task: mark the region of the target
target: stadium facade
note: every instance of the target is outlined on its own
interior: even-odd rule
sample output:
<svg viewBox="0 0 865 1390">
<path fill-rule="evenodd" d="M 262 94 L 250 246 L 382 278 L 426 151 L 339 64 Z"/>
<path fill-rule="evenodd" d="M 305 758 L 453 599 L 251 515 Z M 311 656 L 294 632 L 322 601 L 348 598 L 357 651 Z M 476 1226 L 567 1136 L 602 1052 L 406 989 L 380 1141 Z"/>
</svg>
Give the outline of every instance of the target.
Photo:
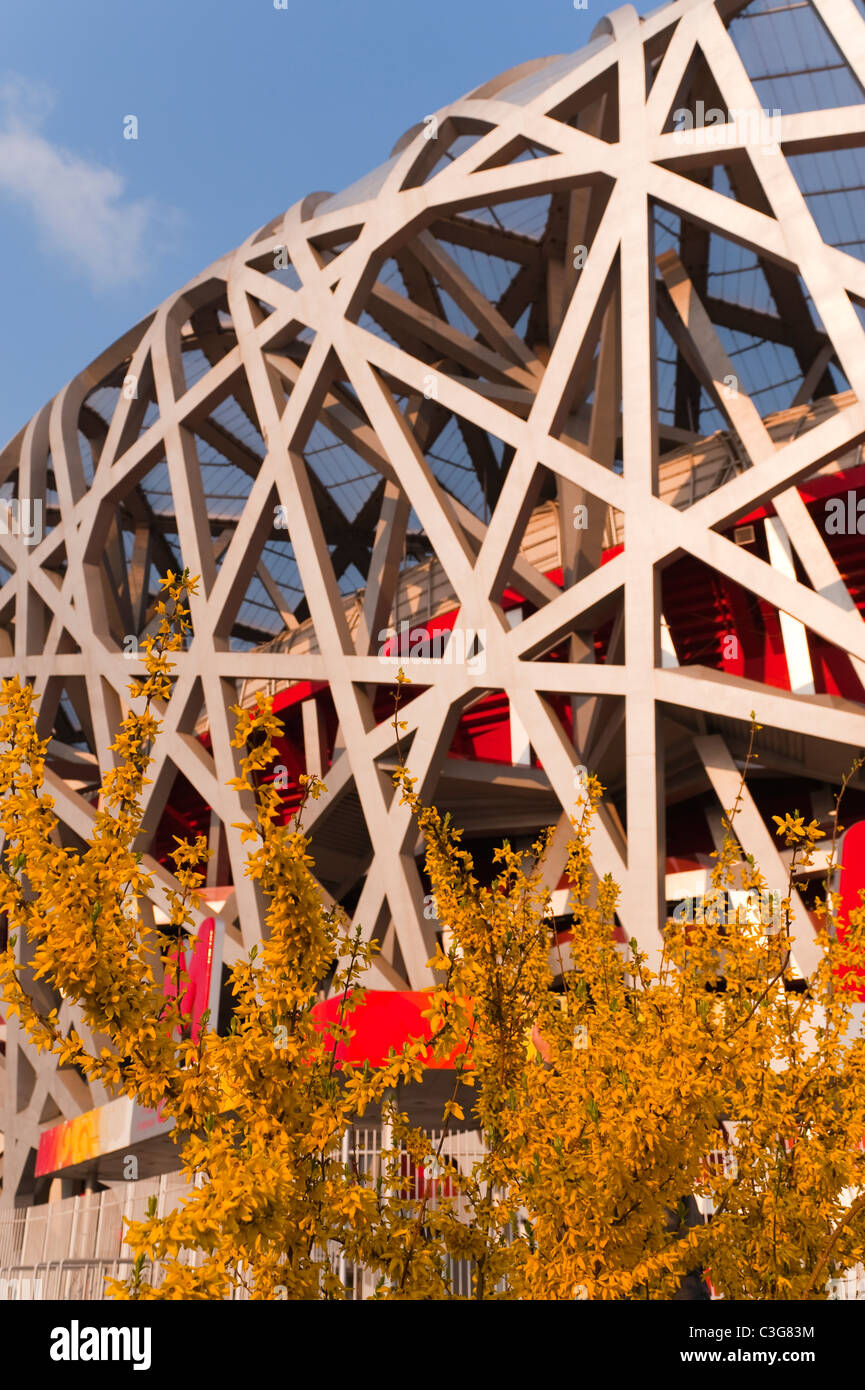
<svg viewBox="0 0 865 1390">
<path fill-rule="evenodd" d="M 290 816 L 304 771 L 323 776 L 328 792 L 306 812 L 319 883 L 383 948 L 371 985 L 385 993 L 423 989 L 439 923 L 412 820 L 393 794 L 393 688 L 400 665 L 412 681 L 403 698 L 407 759 L 423 796 L 454 815 L 481 861 L 498 837 L 529 841 L 544 824 L 558 826 L 544 871 L 565 931 L 564 843 L 586 768 L 609 788 L 593 844 L 596 869 L 621 883 L 620 930 L 655 954 L 667 913 L 703 892 L 748 746 L 752 710 L 763 728 L 736 831 L 775 889 L 785 886 L 788 864 L 771 832 L 771 814 L 799 807 L 831 830 L 836 790 L 865 738 L 865 10 L 851 0 L 678 0 L 641 18 L 627 5 L 605 17 L 579 53 L 530 61 L 417 122 L 378 169 L 342 193 L 314 193 L 260 229 L 130 330 L 34 417 L 0 455 L 0 672 L 36 683 L 41 734 L 50 736 L 48 784 L 68 845 L 86 838 L 142 641 L 153 628 L 159 576 L 185 567 L 202 578 L 148 789 L 140 849 L 155 878 L 151 920 L 164 920 L 173 836 L 204 832 L 212 848 L 197 954 L 199 1005 L 225 1010 L 225 970 L 260 939 L 263 914 L 236 827 L 251 807 L 227 782 L 237 774 L 231 707 L 267 690 L 285 723 L 277 777 Z M 123 1182 L 130 1153 L 142 1178 L 176 1162 L 162 1123 L 31 1051 L 8 1022 L 3 1203 L 15 1208 Z M 812 881 L 798 880 L 798 971 L 813 968 Z M 845 821 L 865 814 L 862 777 L 847 792 Z M 59 999 L 63 1026 L 81 1026 L 74 1008 Z"/>
</svg>

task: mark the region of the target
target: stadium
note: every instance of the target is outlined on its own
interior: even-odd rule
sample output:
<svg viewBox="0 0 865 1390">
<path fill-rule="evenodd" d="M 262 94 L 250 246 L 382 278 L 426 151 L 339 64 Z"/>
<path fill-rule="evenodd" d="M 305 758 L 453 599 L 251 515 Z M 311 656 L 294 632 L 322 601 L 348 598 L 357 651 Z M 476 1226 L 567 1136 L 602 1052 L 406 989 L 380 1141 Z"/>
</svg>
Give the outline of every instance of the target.
<svg viewBox="0 0 865 1390">
<path fill-rule="evenodd" d="M 668 915 L 705 893 L 757 717 L 762 729 L 736 828 L 743 856 L 754 855 L 774 892 L 785 886 L 790 853 L 777 848 L 770 817 L 798 807 L 825 830 L 812 871 L 796 879 L 796 919 L 806 925 L 825 870 L 837 791 L 865 741 L 865 97 L 865 8 L 852 0 L 676 0 L 640 18 L 629 4 L 609 13 L 580 52 L 530 60 L 418 121 L 371 174 L 341 193 L 317 192 L 280 214 L 136 324 L 30 420 L 0 454 L 0 674 L 33 681 L 64 844 L 84 844 L 145 637 L 154 631 L 160 575 L 185 568 L 202 577 L 148 786 L 140 849 L 155 881 L 149 921 L 165 921 L 174 836 L 205 834 L 212 852 L 191 954 L 196 1010 L 227 1021 L 226 970 L 261 939 L 264 916 L 238 829 L 251 804 L 226 783 L 238 773 L 231 709 L 267 692 L 284 724 L 277 778 L 287 819 L 298 807 L 302 773 L 319 774 L 328 789 L 306 815 L 320 889 L 382 946 L 374 972 L 377 1047 L 404 1036 L 440 931 L 410 813 L 394 794 L 393 690 L 402 667 L 406 758 L 423 799 L 452 814 L 480 862 L 503 836 L 527 846 L 543 826 L 557 826 L 544 871 L 566 941 L 565 851 L 571 814 L 587 769 L 608 789 L 593 841 L 594 867 L 623 886 L 617 930 L 654 956 Z M 121 1259 L 120 1214 L 174 1190 L 176 1155 L 160 1115 L 112 1097 L 28 1046 L 7 1021 L 0 1276 L 39 1279 L 64 1266 L 63 1297 Z M 854 823 L 865 816 L 865 779 L 854 775 L 844 798 L 846 892 L 855 901 L 863 874 Z M 807 977 L 817 950 L 806 928 L 797 939 L 796 970 Z M 79 1025 L 74 1009 L 58 998 L 64 1028 Z"/>
</svg>

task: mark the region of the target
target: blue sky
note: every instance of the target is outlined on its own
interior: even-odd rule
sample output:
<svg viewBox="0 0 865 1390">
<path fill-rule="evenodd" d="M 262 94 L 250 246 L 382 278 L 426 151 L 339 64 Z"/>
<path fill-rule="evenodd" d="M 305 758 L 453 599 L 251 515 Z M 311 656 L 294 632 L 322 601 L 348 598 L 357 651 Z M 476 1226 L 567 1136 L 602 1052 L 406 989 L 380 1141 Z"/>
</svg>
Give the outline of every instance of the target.
<svg viewBox="0 0 865 1390">
<path fill-rule="evenodd" d="M 435 5 L 401 0 L 289 0 L 285 10 L 268 0 L 35 0 L 6 8 L 0 23 L 0 275 L 3 314 L 0 341 L 0 435 L 4 444 L 53 393 L 141 316 L 253 230 L 312 190 L 338 190 L 387 158 L 395 141 L 409 126 L 497 73 L 526 59 L 581 48 L 611 3 L 594 0 L 578 11 L 571 0 L 436 0 Z M 124 117 L 138 118 L 138 140 L 123 139 Z"/>
</svg>

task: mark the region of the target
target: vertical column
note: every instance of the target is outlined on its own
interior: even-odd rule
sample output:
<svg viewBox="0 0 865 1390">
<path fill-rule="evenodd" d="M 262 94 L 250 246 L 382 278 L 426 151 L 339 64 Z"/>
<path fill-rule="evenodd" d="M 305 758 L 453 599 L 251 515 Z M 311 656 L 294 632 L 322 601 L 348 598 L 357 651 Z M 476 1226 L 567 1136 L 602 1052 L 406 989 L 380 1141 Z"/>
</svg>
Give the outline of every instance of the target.
<svg viewBox="0 0 865 1390">
<path fill-rule="evenodd" d="M 512 766 L 531 766 L 531 747 L 528 733 L 515 708 L 513 702 L 509 702 L 510 748 Z M 520 606 L 509 610 L 506 615 L 509 627 L 513 629 L 523 621 L 523 611 Z"/>
<path fill-rule="evenodd" d="M 815 694 L 815 686 L 806 629 L 803 624 L 780 609 L 779 619 L 791 690 L 798 694 Z M 768 517 L 764 522 L 770 563 L 774 568 L 792 580 L 797 580 L 790 542 L 782 524 L 777 517 Z"/>
<path fill-rule="evenodd" d="M 629 934 L 636 936 L 652 970 L 659 964 L 665 909 L 664 893 L 665 843 L 662 759 L 654 691 L 654 672 L 660 657 L 660 599 L 658 579 L 653 562 L 649 504 L 656 490 L 655 343 L 654 264 L 647 181 L 644 56 L 638 20 L 623 16 L 620 24 L 629 24 L 629 34 L 617 34 L 624 47 L 619 67 L 620 122 L 624 160 L 619 179 L 625 195 L 620 257 L 622 321 L 622 421 L 625 498 L 625 657 L 629 679 L 626 697 L 626 750 L 628 870 L 623 899 Z"/>
</svg>

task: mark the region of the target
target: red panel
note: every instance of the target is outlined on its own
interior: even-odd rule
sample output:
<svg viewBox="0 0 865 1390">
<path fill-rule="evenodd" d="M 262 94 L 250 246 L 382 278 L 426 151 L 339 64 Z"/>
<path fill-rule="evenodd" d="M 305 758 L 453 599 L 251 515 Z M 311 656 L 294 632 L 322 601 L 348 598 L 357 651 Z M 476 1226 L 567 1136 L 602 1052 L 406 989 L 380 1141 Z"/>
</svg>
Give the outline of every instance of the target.
<svg viewBox="0 0 865 1390">
<path fill-rule="evenodd" d="M 781 689 L 790 690 L 790 682 L 780 625 L 779 614 L 774 607 L 762 599 L 757 599 L 763 621 L 765 635 L 763 665 L 763 670 L 760 679 L 765 683 Z"/>
<path fill-rule="evenodd" d="M 336 1047 L 337 1062 L 349 1065 L 361 1065 L 368 1060 L 371 1066 L 378 1066 L 387 1061 L 391 1049 L 398 1052 L 411 1039 L 429 1039 L 431 1035 L 429 1020 L 422 1016 L 423 1011 L 430 1008 L 433 991 L 386 991 L 366 990 L 362 1004 L 345 1014 L 343 1025 L 353 1030 L 353 1036 L 346 1042 L 341 1040 Z M 327 1027 L 338 1022 L 343 1005 L 342 994 L 315 1005 L 312 1011 L 313 1019 L 332 1046 L 334 1040 Z M 434 1059 L 429 1051 L 425 1054 L 427 1066 L 432 1069 L 453 1070 L 455 1057 L 465 1050 L 460 1046 L 448 1059 Z"/>
<path fill-rule="evenodd" d="M 842 651 L 813 633 L 808 631 L 808 640 L 817 693 L 835 695 L 865 703 L 865 691 L 855 672 L 847 655 Z"/>
<path fill-rule="evenodd" d="M 843 941 L 851 910 L 861 906 L 861 892 L 865 887 L 865 821 L 860 821 L 848 828 L 843 837 L 841 857 L 840 890 L 840 903 L 838 911 L 838 937 Z M 859 967 L 853 970 L 854 978 L 865 979 L 865 968 Z M 861 1000 L 865 999 L 865 985 L 857 990 L 857 997 Z M 850 973 L 845 970 L 839 974 Z"/>
<path fill-rule="evenodd" d="M 180 987 L 183 992 L 180 1004 L 181 1013 L 186 1021 L 185 1028 L 194 1042 L 198 1040 L 203 1015 L 208 1007 L 212 969 L 215 928 L 215 919 L 211 917 L 201 921 L 191 952 L 191 960 L 187 968 L 184 952 L 181 958 Z M 163 985 L 163 993 L 168 998 L 175 998 L 177 993 L 176 977 L 177 957 L 175 953 L 171 967 L 166 973 Z M 210 1020 L 211 1026 L 215 1026 L 215 1020 Z"/>
<path fill-rule="evenodd" d="M 450 749 L 451 756 L 468 760 L 482 760 L 511 765 L 510 719 L 509 702 L 506 695 L 496 692 L 480 700 L 463 714 Z"/>
<path fill-rule="evenodd" d="M 278 713 L 286 709 L 301 703 L 310 697 L 328 689 L 327 682 L 299 681 L 276 692 L 273 698 L 273 711 Z"/>
</svg>

